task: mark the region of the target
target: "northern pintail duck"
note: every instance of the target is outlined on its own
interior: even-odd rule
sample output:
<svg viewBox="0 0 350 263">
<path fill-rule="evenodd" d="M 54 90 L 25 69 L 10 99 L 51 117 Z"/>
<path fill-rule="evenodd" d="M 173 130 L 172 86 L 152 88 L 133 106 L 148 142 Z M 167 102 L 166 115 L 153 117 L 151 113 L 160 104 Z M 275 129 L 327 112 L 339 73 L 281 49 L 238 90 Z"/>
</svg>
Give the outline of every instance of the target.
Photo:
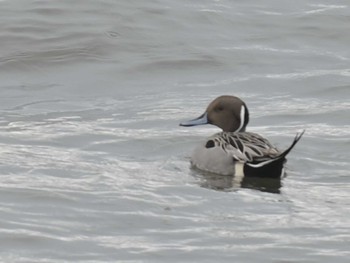
<svg viewBox="0 0 350 263">
<path fill-rule="evenodd" d="M 284 165 L 287 155 L 301 138 L 304 131 L 296 135 L 292 144 L 285 150 L 281 152 L 266 139 L 255 133 L 245 131 L 249 120 L 249 114 L 247 106 L 240 98 L 233 96 L 220 96 L 210 103 L 204 114 L 197 118 L 192 120 L 180 123 L 181 126 L 193 126 L 207 124 L 215 125 L 224 131 L 213 135 L 196 148 L 193 153 L 191 159 L 191 164 L 198 169 L 218 174 L 240 176 L 280 178 L 284 173 Z"/>
</svg>

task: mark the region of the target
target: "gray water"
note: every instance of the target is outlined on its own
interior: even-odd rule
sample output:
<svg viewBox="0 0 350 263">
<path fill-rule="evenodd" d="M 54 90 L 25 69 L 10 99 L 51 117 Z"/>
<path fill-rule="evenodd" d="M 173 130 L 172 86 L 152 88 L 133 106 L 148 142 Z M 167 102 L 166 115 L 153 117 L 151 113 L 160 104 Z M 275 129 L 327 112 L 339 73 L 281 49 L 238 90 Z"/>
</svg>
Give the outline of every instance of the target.
<svg viewBox="0 0 350 263">
<path fill-rule="evenodd" d="M 350 109 L 350 1 L 277 1 L 181 0 L 79 1 L 9 0 L 0 2 L 0 256 L 1 262 L 272 262 L 276 263 L 309 262 L 350 262 L 350 189 L 349 185 Z M 237 95 L 247 102 L 251 116 L 249 130 L 263 134 L 281 149 L 288 147 L 297 132 L 306 129 L 306 134 L 288 157 L 287 177 L 280 182 L 252 181 L 236 186 L 231 178 L 205 174 L 190 169 L 189 159 L 192 149 L 206 137 L 218 131 L 215 127 L 178 127 L 179 122 L 199 116 L 211 100 L 222 94 Z"/>
</svg>

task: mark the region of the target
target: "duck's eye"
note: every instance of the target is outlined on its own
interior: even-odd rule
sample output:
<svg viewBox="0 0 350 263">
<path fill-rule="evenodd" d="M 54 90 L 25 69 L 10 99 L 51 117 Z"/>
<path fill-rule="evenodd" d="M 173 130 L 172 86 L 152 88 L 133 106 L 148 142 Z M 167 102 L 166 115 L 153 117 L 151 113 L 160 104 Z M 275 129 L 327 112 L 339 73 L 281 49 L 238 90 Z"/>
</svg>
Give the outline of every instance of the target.
<svg viewBox="0 0 350 263">
<path fill-rule="evenodd" d="M 223 111 L 223 107 L 222 106 L 218 106 L 216 109 L 217 112 Z"/>
</svg>

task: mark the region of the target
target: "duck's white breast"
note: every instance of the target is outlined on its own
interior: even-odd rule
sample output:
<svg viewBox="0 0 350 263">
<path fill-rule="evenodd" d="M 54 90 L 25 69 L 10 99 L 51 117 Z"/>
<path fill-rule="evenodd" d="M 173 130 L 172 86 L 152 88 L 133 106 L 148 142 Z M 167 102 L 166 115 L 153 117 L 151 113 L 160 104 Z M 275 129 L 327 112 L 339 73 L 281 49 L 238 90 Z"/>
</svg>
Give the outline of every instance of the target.
<svg viewBox="0 0 350 263">
<path fill-rule="evenodd" d="M 233 159 L 232 155 L 224 151 L 221 147 L 217 146 L 209 148 L 205 148 L 205 143 L 204 143 L 197 147 L 196 147 L 191 157 L 191 162 L 193 166 L 201 170 L 219 174 L 226 175 L 235 175 L 235 163 Z"/>
</svg>

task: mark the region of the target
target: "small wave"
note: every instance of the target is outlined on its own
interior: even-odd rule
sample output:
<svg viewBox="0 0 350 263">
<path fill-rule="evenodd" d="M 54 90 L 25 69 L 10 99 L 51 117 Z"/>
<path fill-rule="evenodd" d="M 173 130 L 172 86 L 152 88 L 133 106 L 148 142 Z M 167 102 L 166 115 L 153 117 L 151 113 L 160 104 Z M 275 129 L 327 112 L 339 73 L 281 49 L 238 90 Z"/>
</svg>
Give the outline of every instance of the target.
<svg viewBox="0 0 350 263">
<path fill-rule="evenodd" d="M 335 75 L 349 77 L 350 75 L 350 67 L 349 69 L 345 69 L 327 70 L 317 70 L 305 72 L 288 73 L 280 74 L 269 74 L 265 75 L 266 78 L 275 79 L 301 79 L 313 77 L 328 75 Z"/>
<path fill-rule="evenodd" d="M 250 129 L 258 133 L 271 135 L 274 136 L 291 136 L 295 135 L 295 132 L 299 131 L 306 130 L 306 137 L 313 137 L 318 138 L 323 137 L 327 137 L 331 139 L 338 139 L 336 140 L 347 142 L 350 135 L 350 125 L 340 126 L 329 125 L 324 123 L 312 123 L 308 124 L 302 123 L 293 123 L 295 124 L 277 125 L 272 126 L 274 127 L 268 126 L 255 126 Z"/>
<path fill-rule="evenodd" d="M 277 74 L 252 74 L 248 76 L 236 77 L 228 79 L 224 79 L 212 81 L 203 82 L 183 83 L 177 85 L 185 87 L 211 87 L 215 86 L 228 85 L 234 83 L 241 82 L 245 82 L 254 79 L 265 79 L 263 78 L 272 79 L 305 79 L 313 77 L 317 77 L 331 75 L 346 77 L 350 77 L 350 68 L 346 69 L 324 70 L 317 70 L 302 72 L 297 72 Z"/>
<path fill-rule="evenodd" d="M 302 12 L 305 14 L 316 14 L 325 12 L 330 10 L 339 9 L 348 8 L 348 6 L 342 5 L 332 5 L 316 4 L 312 4 L 311 7 L 316 7 L 316 9 L 314 9 Z"/>
<path fill-rule="evenodd" d="M 301 51 L 300 50 L 288 49 L 283 49 L 270 47 L 266 46 L 258 45 L 255 45 L 251 46 L 236 46 L 220 47 L 217 49 L 226 50 L 255 50 L 266 51 L 282 53 L 301 53 Z"/>
<path fill-rule="evenodd" d="M 143 72 L 154 71 L 160 71 L 172 69 L 171 70 L 177 69 L 182 70 L 187 69 L 196 68 L 197 70 L 201 68 L 215 68 L 224 65 L 218 60 L 213 58 L 207 57 L 208 58 L 178 59 L 168 59 L 149 62 L 143 63 L 145 64 L 138 65 L 127 71 L 131 71 Z"/>
</svg>

